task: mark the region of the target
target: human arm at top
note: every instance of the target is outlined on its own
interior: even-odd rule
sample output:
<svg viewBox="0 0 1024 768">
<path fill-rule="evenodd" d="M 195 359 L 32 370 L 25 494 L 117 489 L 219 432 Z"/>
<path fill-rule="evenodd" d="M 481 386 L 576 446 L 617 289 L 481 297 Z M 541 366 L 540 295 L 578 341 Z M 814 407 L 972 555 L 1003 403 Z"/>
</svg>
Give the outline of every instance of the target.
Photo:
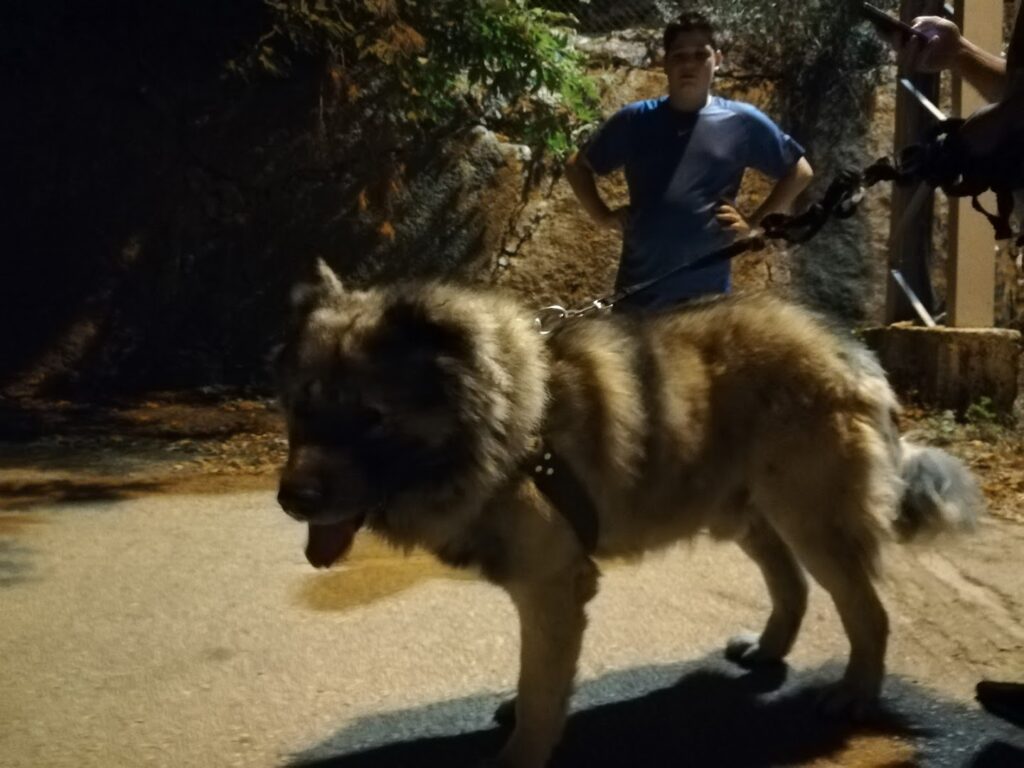
<svg viewBox="0 0 1024 768">
<path fill-rule="evenodd" d="M 1007 78 L 1006 62 L 1002 57 L 984 50 L 962 35 L 956 24 L 940 17 L 924 16 L 914 19 L 912 27 L 922 32 L 927 38 L 926 42 L 917 36 L 906 38 L 893 38 L 892 42 L 897 51 L 901 65 L 913 71 L 926 72 L 937 72 L 948 69 L 960 75 L 978 91 L 987 101 L 995 101 L 1002 98 L 1006 88 Z"/>
</svg>

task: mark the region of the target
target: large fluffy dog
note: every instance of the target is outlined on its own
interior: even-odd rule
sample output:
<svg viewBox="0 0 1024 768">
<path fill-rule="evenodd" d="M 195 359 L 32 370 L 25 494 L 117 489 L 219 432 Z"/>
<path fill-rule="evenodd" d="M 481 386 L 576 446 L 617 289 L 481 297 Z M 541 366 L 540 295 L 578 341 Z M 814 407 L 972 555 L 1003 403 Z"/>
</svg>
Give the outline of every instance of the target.
<svg viewBox="0 0 1024 768">
<path fill-rule="evenodd" d="M 513 734 L 497 761 L 520 768 L 544 765 L 562 729 L 585 624 L 584 605 L 596 593 L 598 572 L 590 556 L 637 554 L 703 531 L 738 542 L 763 571 L 773 608 L 761 636 L 730 641 L 726 653 L 745 665 L 781 659 L 792 647 L 806 607 L 805 569 L 831 594 L 851 644 L 849 664 L 827 703 L 835 708 L 864 707 L 878 696 L 883 675 L 888 619 L 872 584 L 880 542 L 889 534 L 905 540 L 929 528 L 969 526 L 982 501 L 966 468 L 946 454 L 901 443 L 893 422 L 898 406 L 880 368 L 865 349 L 797 306 L 766 296 L 719 300 L 644 319 L 617 316 L 569 321 L 548 339 L 540 338 L 523 308 L 499 295 L 444 284 L 347 292 L 330 269 L 320 263 L 318 281 L 295 291 L 296 319 L 278 361 L 291 446 L 278 497 L 287 513 L 309 524 L 308 560 L 327 568 L 345 553 L 356 531 L 364 524 L 401 547 L 423 546 L 451 565 L 474 566 L 509 593 L 521 618 L 521 665 Z M 553 502 L 542 481 L 553 466 L 586 491 Z M 595 516 L 590 525 L 580 517 L 588 508 Z"/>
</svg>

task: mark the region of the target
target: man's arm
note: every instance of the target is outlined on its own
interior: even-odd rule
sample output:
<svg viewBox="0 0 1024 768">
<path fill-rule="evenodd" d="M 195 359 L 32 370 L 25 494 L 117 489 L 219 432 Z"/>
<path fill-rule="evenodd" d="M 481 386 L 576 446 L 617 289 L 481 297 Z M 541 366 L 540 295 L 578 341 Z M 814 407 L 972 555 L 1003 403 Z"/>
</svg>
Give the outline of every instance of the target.
<svg viewBox="0 0 1024 768">
<path fill-rule="evenodd" d="M 596 175 L 582 152 L 577 151 L 570 158 L 565 167 L 565 176 L 578 200 L 591 219 L 601 226 L 624 230 L 628 213 L 628 207 L 613 209 L 609 208 L 602 198 L 597 188 Z"/>
<path fill-rule="evenodd" d="M 778 180 L 768 196 L 750 218 L 752 224 L 756 226 L 767 215 L 773 213 L 788 213 L 799 195 L 805 190 L 812 180 L 814 172 L 806 157 L 801 157 L 788 173 Z"/>
<path fill-rule="evenodd" d="M 813 169 L 805 157 L 801 157 L 784 176 L 778 180 L 769 194 L 758 208 L 749 218 L 745 217 L 731 205 L 721 205 L 716 211 L 716 220 L 723 226 L 734 231 L 739 236 L 746 236 L 752 227 L 756 227 L 764 217 L 772 213 L 788 213 L 796 199 L 809 184 L 813 177 Z"/>
</svg>

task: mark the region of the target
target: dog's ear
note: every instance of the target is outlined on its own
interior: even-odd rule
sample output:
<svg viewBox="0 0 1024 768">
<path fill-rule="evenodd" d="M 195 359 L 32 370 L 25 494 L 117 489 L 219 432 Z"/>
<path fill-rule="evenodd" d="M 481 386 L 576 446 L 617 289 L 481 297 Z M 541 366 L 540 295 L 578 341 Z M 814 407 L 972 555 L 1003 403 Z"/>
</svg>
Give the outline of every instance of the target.
<svg viewBox="0 0 1024 768">
<path fill-rule="evenodd" d="M 303 314 L 309 311 L 314 305 L 328 303 L 342 298 L 345 294 L 345 290 L 340 279 L 323 258 L 319 257 L 315 261 L 313 279 L 309 282 L 297 284 L 291 291 L 291 305 L 296 314 Z"/>
<path fill-rule="evenodd" d="M 344 289 L 341 281 L 338 276 L 322 257 L 317 257 L 315 264 L 315 271 L 317 282 L 321 289 L 331 296 L 340 297 L 344 295 Z"/>
</svg>

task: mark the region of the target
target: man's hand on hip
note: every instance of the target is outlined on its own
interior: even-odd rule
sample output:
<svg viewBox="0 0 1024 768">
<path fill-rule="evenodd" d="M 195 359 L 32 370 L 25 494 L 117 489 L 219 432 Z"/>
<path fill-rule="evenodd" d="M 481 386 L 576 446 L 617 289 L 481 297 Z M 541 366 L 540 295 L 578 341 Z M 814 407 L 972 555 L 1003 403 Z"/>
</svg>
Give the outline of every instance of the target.
<svg viewBox="0 0 1024 768">
<path fill-rule="evenodd" d="M 613 209 L 609 209 L 608 213 L 602 218 L 602 223 L 605 227 L 615 229 L 623 233 L 625 232 L 628 224 L 630 210 L 629 206 L 621 206 Z"/>
<path fill-rule="evenodd" d="M 716 219 L 721 226 L 734 232 L 739 237 L 744 237 L 750 234 L 752 228 L 750 222 L 733 206 L 723 202 L 716 210 Z"/>
</svg>

